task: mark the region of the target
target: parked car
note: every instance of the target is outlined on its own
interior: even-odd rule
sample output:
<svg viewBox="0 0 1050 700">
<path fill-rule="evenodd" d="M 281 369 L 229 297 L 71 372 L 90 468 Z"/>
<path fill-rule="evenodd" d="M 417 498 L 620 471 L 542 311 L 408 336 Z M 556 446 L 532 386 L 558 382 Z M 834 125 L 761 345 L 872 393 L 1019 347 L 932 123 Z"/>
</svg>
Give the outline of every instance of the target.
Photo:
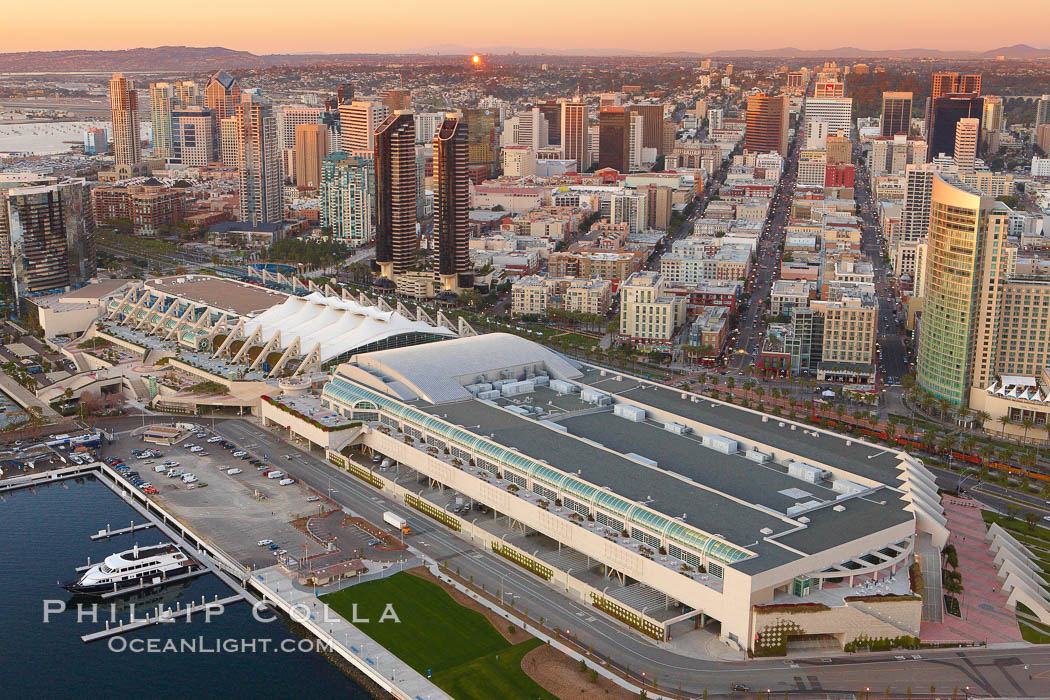
<svg viewBox="0 0 1050 700">
<path fill-rule="evenodd" d="M 232 468 L 234 469 L 229 469 L 226 473 L 229 475 L 234 475 L 242 473 L 242 470 L 238 468 Z"/>
<path fill-rule="evenodd" d="M 258 541 L 257 545 L 260 546 L 268 546 L 274 543 L 272 539 L 264 539 L 259 541 Z"/>
</svg>

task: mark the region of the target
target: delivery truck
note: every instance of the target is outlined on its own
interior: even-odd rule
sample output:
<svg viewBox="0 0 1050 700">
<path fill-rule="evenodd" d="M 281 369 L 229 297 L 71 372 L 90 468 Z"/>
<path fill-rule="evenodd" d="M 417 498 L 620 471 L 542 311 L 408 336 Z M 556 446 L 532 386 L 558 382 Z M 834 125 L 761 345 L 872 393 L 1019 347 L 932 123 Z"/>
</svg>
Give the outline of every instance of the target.
<svg viewBox="0 0 1050 700">
<path fill-rule="evenodd" d="M 384 521 L 390 525 L 398 529 L 403 534 L 410 534 L 411 531 L 405 519 L 390 511 L 386 511 L 383 515 Z"/>
</svg>

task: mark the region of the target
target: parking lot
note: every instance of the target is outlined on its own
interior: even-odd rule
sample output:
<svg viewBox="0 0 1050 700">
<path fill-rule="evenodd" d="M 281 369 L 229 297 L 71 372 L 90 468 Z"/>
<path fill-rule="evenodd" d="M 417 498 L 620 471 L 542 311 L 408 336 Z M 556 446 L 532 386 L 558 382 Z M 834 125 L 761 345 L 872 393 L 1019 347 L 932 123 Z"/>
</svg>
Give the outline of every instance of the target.
<svg viewBox="0 0 1050 700">
<path fill-rule="evenodd" d="M 147 444 L 137 437 L 126 438 L 104 448 L 103 457 L 118 457 L 159 491 L 154 498 L 198 534 L 243 564 L 256 568 L 272 565 L 276 558 L 273 553 L 282 550 L 295 557 L 320 553 L 323 547 L 291 524 L 296 519 L 318 513 L 323 502 L 298 483 L 281 486 L 278 479 L 268 479 L 247 460 L 233 457 L 233 449 L 223 449 L 220 444 L 205 442 L 213 434 L 208 430 L 206 439 L 191 436 L 172 446 L 159 446 Z M 174 469 L 196 475 L 197 482 L 185 483 L 179 476 L 167 477 L 168 469 L 156 473 L 155 468 L 171 461 L 179 463 Z M 156 449 L 162 453 L 162 457 L 139 460 L 132 455 L 132 450 Z M 279 548 L 273 551 L 257 543 L 262 540 L 272 540 Z M 186 443 L 199 445 L 206 454 L 192 452 L 185 448 Z M 242 469 L 238 474 L 228 474 L 233 469 Z M 218 467 L 227 465 L 231 468 L 224 471 Z"/>
</svg>

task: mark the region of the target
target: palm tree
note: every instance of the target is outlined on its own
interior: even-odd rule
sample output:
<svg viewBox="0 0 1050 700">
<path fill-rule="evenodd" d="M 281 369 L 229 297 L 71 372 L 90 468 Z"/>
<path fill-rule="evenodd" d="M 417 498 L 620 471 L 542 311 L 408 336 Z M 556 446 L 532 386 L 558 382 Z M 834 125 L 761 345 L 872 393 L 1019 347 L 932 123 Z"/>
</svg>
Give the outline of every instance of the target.
<svg viewBox="0 0 1050 700">
<path fill-rule="evenodd" d="M 974 413 L 975 419 L 983 430 L 985 423 L 991 419 L 990 414 L 983 410 L 979 410 Z"/>
<path fill-rule="evenodd" d="M 758 396 L 760 401 L 764 396 L 766 392 L 765 388 L 761 386 L 758 386 L 755 392 L 757 396 Z"/>
<path fill-rule="evenodd" d="M 1027 434 L 1029 430 L 1035 426 L 1034 419 L 1030 416 L 1025 415 L 1020 422 L 1021 425 L 1024 429 L 1023 442 L 1027 442 Z"/>
<path fill-rule="evenodd" d="M 1009 415 L 1004 414 L 997 419 L 1000 423 L 1002 427 L 1002 431 L 1001 436 L 1005 437 L 1005 430 L 1006 426 L 1012 422 Z"/>
<path fill-rule="evenodd" d="M 955 443 L 953 436 L 949 435 L 944 435 L 938 442 L 937 446 L 939 451 L 946 454 L 950 453 Z"/>
</svg>

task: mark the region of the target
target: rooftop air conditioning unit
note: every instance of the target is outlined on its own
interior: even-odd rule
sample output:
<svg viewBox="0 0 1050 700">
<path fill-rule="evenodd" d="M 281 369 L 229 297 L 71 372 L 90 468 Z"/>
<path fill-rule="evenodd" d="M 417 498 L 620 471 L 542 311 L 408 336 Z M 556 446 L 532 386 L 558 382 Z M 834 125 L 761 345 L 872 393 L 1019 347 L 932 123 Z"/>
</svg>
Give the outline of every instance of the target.
<svg viewBox="0 0 1050 700">
<path fill-rule="evenodd" d="M 840 504 L 838 505 L 833 506 L 833 510 L 836 512 L 841 512 L 845 511 L 845 506 L 844 506 Z"/>
</svg>

